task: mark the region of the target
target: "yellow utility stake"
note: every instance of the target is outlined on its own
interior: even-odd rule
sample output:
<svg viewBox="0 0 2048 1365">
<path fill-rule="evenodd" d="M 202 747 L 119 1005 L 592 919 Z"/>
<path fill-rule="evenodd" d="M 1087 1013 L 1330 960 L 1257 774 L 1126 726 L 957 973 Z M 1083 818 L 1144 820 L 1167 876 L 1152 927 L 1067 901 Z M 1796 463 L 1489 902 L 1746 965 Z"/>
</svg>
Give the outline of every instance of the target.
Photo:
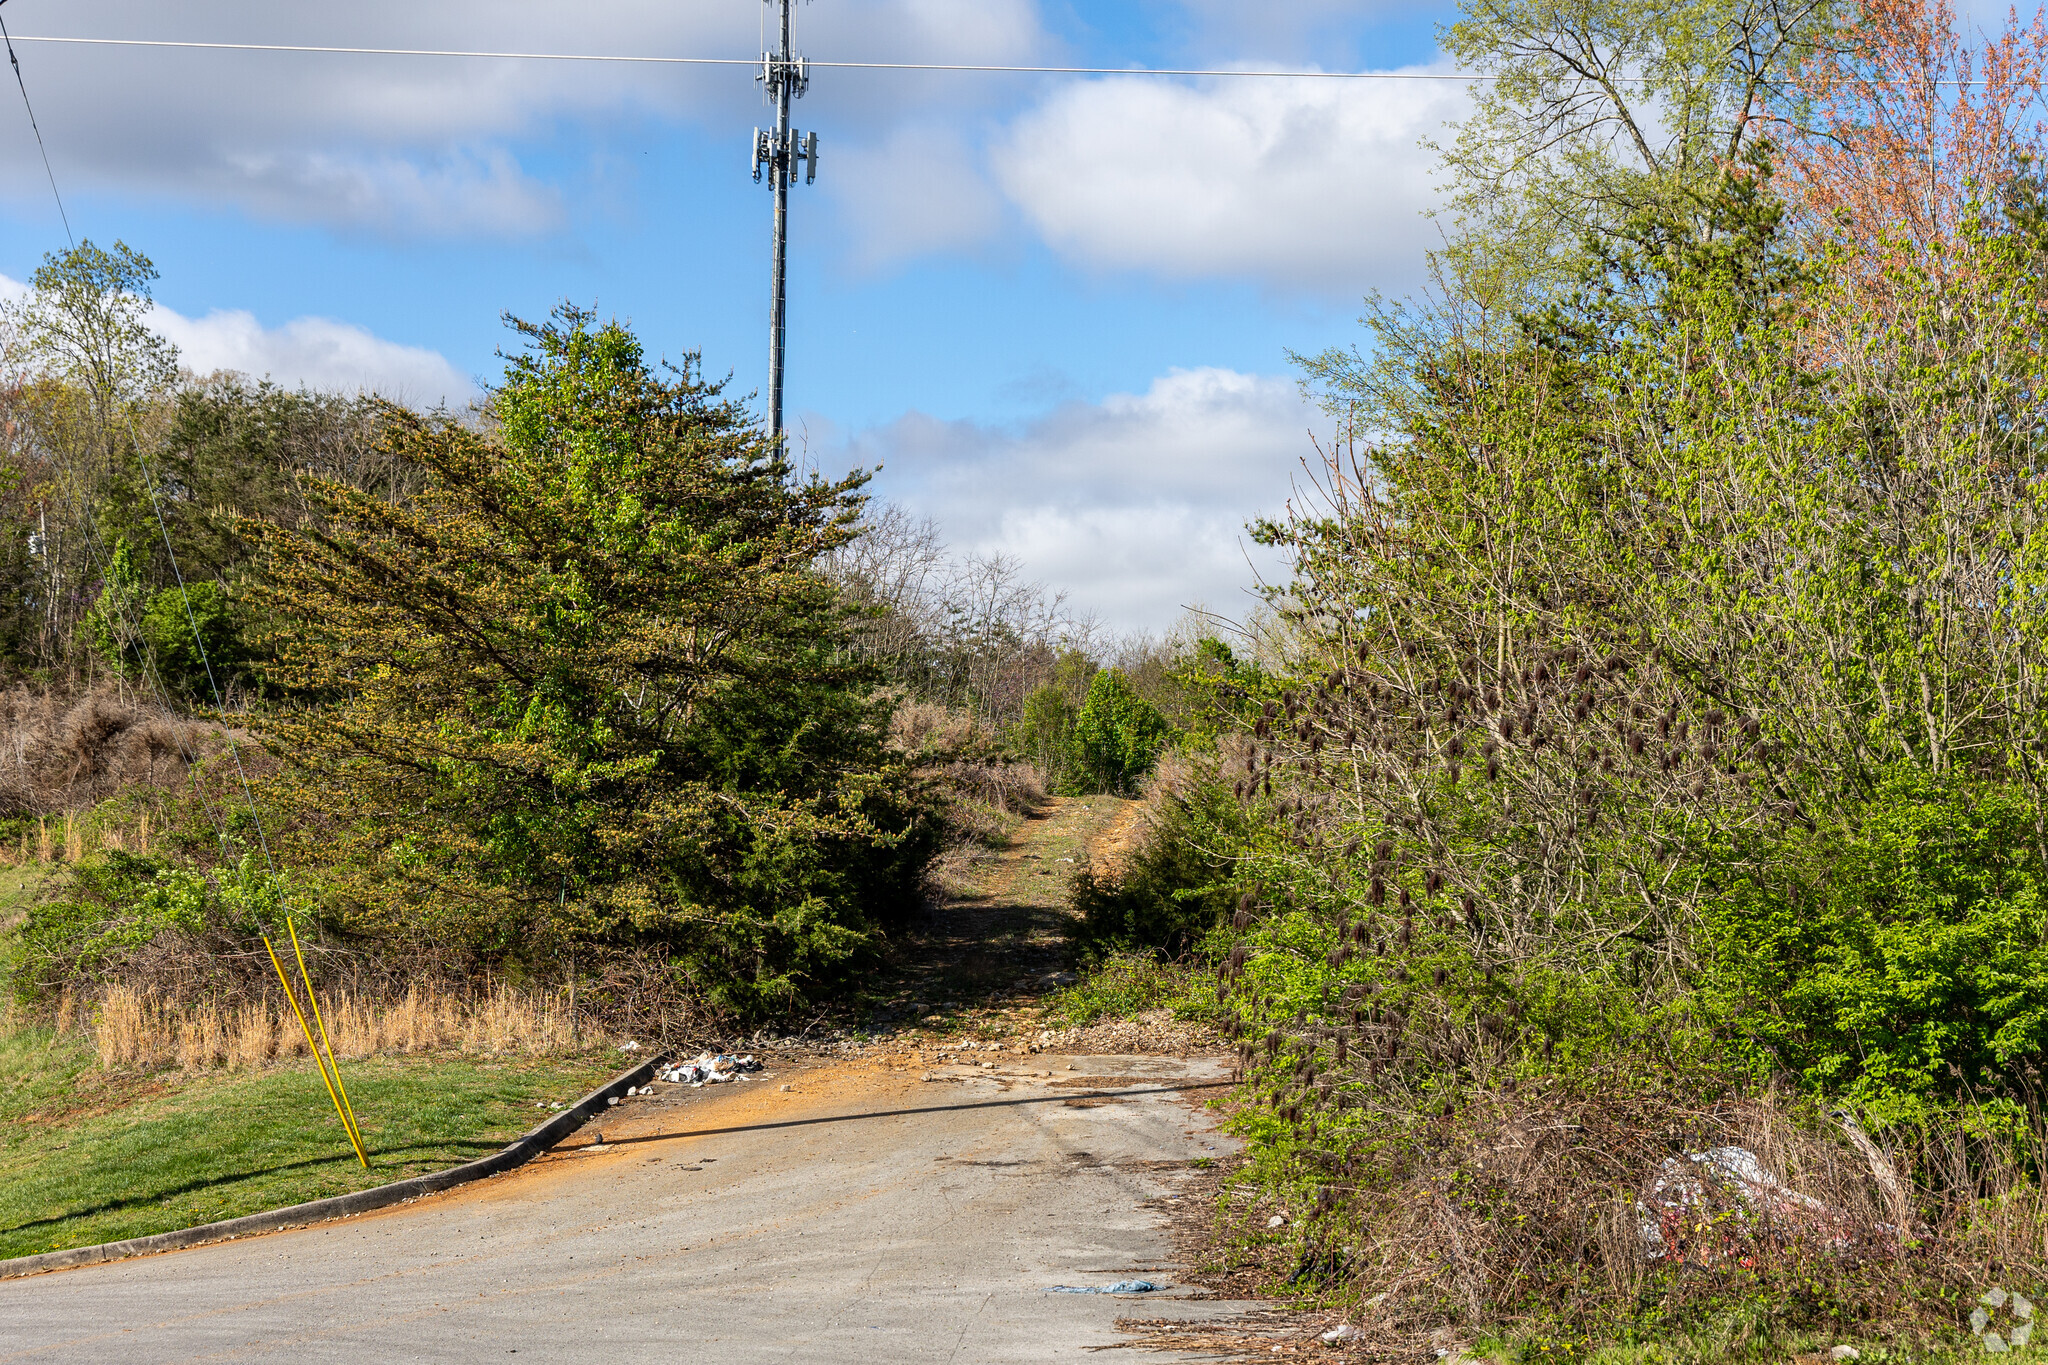
<svg viewBox="0 0 2048 1365">
<path fill-rule="evenodd" d="M 300 1008 L 272 944 L 266 934 L 263 939 L 287 998 L 300 1024 L 309 1048 L 321 1070 L 322 1077 L 363 1169 L 368 1170 L 366 1156 L 351 1127 L 330 1078 L 324 1061 L 321 1057 L 311 1031 Z"/>
<path fill-rule="evenodd" d="M 327 1057 L 346 1117 L 345 1121 L 359 1152 L 362 1148 L 359 1127 L 339 1072 L 338 1062 L 335 1058 L 331 1046 L 303 958 L 292 921 L 287 917 L 287 926 L 300 972 Z"/>
</svg>

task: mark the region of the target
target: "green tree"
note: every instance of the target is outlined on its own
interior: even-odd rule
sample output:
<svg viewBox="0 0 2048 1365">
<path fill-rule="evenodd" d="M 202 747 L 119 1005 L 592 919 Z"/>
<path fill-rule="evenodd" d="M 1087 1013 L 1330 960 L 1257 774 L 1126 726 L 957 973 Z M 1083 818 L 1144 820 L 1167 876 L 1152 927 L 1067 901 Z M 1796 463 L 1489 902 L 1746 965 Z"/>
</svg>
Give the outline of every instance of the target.
<svg viewBox="0 0 2048 1365">
<path fill-rule="evenodd" d="M 399 506 L 332 479 L 311 484 L 317 515 L 307 526 L 262 526 L 265 606 L 283 683 L 311 702 L 260 721 L 270 745 L 294 765 L 283 793 L 306 816 L 297 833 L 304 863 L 319 863 L 348 924 L 458 959 L 546 961 L 577 941 L 659 949 L 699 990 L 743 1011 L 787 1008 L 829 987 L 916 904 L 933 831 L 904 766 L 884 752 L 875 671 L 846 650 L 848 616 L 817 563 L 853 531 L 863 478 L 799 481 L 782 451 L 688 361 L 664 378 L 625 328 L 565 306 L 546 324 L 513 323 L 525 341 L 489 400 L 487 428 L 392 411 L 387 442 L 422 473 L 418 494 Z"/>
<path fill-rule="evenodd" d="M 1090 681 L 1087 696 L 1073 722 L 1073 774 L 1069 781 L 1083 791 L 1129 793 L 1151 768 L 1171 735 L 1171 727 L 1156 707 L 1138 695 L 1120 669 L 1099 670 Z"/>
<path fill-rule="evenodd" d="M 1063 786 L 1071 760 L 1077 709 L 1057 684 L 1045 684 L 1026 696 L 1021 717 L 1011 730 L 1010 748 L 1037 766 L 1051 789 L 1058 790 Z"/>
</svg>

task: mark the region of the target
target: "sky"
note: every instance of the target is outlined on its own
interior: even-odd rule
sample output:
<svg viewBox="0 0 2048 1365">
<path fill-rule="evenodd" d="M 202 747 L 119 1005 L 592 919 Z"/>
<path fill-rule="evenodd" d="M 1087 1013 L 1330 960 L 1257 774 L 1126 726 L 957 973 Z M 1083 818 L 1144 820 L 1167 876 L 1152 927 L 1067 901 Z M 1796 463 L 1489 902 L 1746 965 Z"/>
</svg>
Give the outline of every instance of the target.
<svg viewBox="0 0 2048 1365">
<path fill-rule="evenodd" d="M 793 115 L 822 142 L 817 183 L 791 190 L 787 414 L 798 453 L 821 470 L 876 469 L 875 493 L 935 519 L 955 554 L 1014 554 L 1027 572 L 1114 631 L 1164 630 L 1191 605 L 1241 618 L 1257 576 L 1279 572 L 1244 524 L 1284 508 L 1325 420 L 1303 396 L 1287 354 L 1359 342 L 1362 297 L 1412 291 L 1435 236 L 1432 138 L 1464 107 L 1458 83 L 823 70 Z M 740 396 L 766 390 L 770 193 L 748 170 L 753 127 L 773 120 L 750 70 L 71 46 L 22 39 L 59 36 L 756 58 L 774 11 L 760 0 L 447 0 L 315 7 L 300 0 L 14 0 L 4 14 L 73 230 L 147 252 L 159 269 L 157 324 L 196 372 L 225 367 L 310 386 L 374 389 L 415 403 L 468 402 L 502 370 L 503 314 L 537 317 L 565 299 L 628 321 L 655 355 L 695 353 Z M 1435 34 L 1450 5 L 1308 0 L 1267 7 L 1230 0 L 807 0 L 795 12 L 795 47 L 816 60 L 1348 70 L 1443 70 Z M 17 287 L 66 237 L 17 92 L 0 113 L 0 288 Z"/>
</svg>

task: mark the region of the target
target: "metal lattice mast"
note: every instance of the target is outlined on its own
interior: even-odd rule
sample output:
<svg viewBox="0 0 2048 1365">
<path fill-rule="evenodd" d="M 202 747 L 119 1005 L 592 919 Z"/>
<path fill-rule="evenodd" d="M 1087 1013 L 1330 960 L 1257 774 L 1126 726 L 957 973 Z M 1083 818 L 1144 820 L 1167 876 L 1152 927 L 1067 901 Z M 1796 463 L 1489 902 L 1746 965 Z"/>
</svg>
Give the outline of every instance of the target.
<svg viewBox="0 0 2048 1365">
<path fill-rule="evenodd" d="M 772 131 L 755 128 L 753 143 L 753 177 L 758 183 L 766 170 L 773 195 L 773 259 L 770 326 L 769 419 L 771 434 L 779 440 L 783 431 L 783 391 L 786 319 L 787 198 L 798 163 L 804 166 L 806 184 L 815 180 L 819 140 L 815 132 L 806 136 L 790 126 L 791 101 L 802 96 L 809 85 L 806 61 L 791 54 L 791 0 L 763 0 L 780 6 L 779 46 L 775 52 L 763 53 L 760 80 L 776 107 L 776 123 Z"/>
</svg>

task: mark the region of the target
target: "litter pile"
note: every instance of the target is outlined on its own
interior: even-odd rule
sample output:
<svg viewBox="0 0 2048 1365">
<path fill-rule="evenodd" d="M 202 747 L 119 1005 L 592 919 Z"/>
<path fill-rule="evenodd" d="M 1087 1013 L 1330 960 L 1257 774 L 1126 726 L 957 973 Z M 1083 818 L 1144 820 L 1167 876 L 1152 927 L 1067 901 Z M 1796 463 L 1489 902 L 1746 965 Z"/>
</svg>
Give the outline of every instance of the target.
<svg viewBox="0 0 2048 1365">
<path fill-rule="evenodd" d="M 1146 1280 L 1124 1280 L 1105 1286 L 1078 1286 L 1058 1285 L 1048 1287 L 1046 1292 L 1088 1294 L 1131 1294 L 1157 1292 L 1170 1286 Z"/>
<path fill-rule="evenodd" d="M 693 1061 L 681 1062 L 657 1070 L 655 1078 L 668 1083 L 685 1083 L 695 1086 L 735 1081 L 745 1074 L 760 1071 L 763 1065 L 751 1055 L 738 1057 L 706 1051 Z"/>
</svg>

